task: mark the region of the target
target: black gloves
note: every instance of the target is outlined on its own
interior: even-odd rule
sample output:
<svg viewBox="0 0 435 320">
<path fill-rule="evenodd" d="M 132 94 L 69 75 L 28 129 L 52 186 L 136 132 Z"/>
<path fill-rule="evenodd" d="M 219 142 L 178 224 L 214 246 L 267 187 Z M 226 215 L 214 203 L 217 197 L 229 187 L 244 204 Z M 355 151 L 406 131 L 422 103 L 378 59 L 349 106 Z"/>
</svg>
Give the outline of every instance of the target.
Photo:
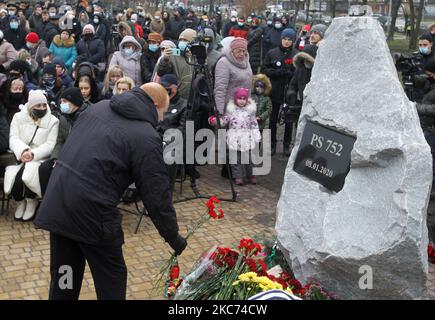
<svg viewBox="0 0 435 320">
<path fill-rule="evenodd" d="M 175 252 L 176 255 L 180 255 L 183 252 L 187 245 L 187 242 L 179 233 L 176 238 L 173 240 L 168 242 L 171 247 Z"/>
</svg>

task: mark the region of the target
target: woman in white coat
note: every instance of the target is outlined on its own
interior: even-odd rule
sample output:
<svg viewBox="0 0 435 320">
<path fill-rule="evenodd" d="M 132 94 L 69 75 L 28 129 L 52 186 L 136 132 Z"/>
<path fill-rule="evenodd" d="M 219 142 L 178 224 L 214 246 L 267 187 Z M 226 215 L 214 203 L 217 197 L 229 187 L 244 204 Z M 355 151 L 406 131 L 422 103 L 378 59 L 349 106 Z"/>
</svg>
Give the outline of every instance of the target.
<svg viewBox="0 0 435 320">
<path fill-rule="evenodd" d="M 44 160 L 48 159 L 55 146 L 58 133 L 59 121 L 56 117 L 51 114 L 50 110 L 47 106 L 47 100 L 42 90 L 31 90 L 29 94 L 28 102 L 24 106 L 21 111 L 15 114 L 11 122 L 9 139 L 10 147 L 14 154 L 19 164 L 6 167 L 4 183 L 4 190 L 6 194 L 11 194 L 18 204 L 15 214 L 15 219 L 19 220 L 28 221 L 32 219 L 35 213 L 38 202 L 37 198 L 41 196 L 41 190 L 38 171 L 40 165 Z"/>
</svg>

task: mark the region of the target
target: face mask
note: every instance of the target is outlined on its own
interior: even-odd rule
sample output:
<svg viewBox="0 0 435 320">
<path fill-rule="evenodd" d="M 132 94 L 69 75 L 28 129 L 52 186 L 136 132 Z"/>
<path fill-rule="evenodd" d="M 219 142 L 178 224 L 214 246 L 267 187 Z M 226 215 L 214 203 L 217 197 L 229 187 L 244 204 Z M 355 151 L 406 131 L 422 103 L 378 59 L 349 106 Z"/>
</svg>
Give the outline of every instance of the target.
<svg viewBox="0 0 435 320">
<path fill-rule="evenodd" d="M 139 16 L 145 17 L 143 16 L 145 16 L 145 13 L 143 12 L 139 12 Z"/>
<path fill-rule="evenodd" d="M 236 22 L 236 18 L 231 18 L 231 22 Z"/>
<path fill-rule="evenodd" d="M 123 51 L 124 55 L 128 57 L 131 56 L 134 52 L 132 48 L 125 48 L 121 51 Z"/>
<path fill-rule="evenodd" d="M 252 22 L 252 19 L 247 19 L 247 22 L 250 23 Z"/>
<path fill-rule="evenodd" d="M 61 103 L 60 105 L 60 109 L 61 113 L 68 114 L 72 113 L 70 112 L 72 111 L 70 106 L 69 103 Z"/>
<path fill-rule="evenodd" d="M 156 44 L 150 44 L 148 47 L 148 49 L 152 52 L 156 52 L 158 50 L 159 46 Z"/>
<path fill-rule="evenodd" d="M 93 34 L 91 33 L 87 33 L 89 34 L 84 34 L 83 37 L 85 40 L 89 40 L 93 38 Z"/>
<path fill-rule="evenodd" d="M 281 23 L 277 23 L 274 25 L 276 29 L 280 29 L 282 26 L 282 24 Z"/>
<path fill-rule="evenodd" d="M 134 19 L 131 19 L 131 20 L 132 23 L 136 23 L 138 21 Z"/>
<path fill-rule="evenodd" d="M 188 45 L 188 42 L 184 41 L 180 41 L 178 44 L 178 48 L 182 51 L 185 51 Z"/>
<path fill-rule="evenodd" d="M 245 26 L 244 25 L 244 23 L 240 22 L 237 24 L 241 27 Z"/>
<path fill-rule="evenodd" d="M 94 18 L 93 21 L 95 24 L 99 24 L 99 19 L 98 18 Z"/>
<path fill-rule="evenodd" d="M 29 42 L 26 42 L 26 46 L 28 49 L 32 49 L 33 48 L 33 44 Z"/>
<path fill-rule="evenodd" d="M 47 112 L 47 109 L 42 110 L 36 109 L 32 109 L 32 113 L 35 117 L 39 119 L 43 117 L 44 117 Z"/>
<path fill-rule="evenodd" d="M 420 47 L 419 50 L 420 53 L 424 55 L 428 55 L 429 53 L 429 48 L 427 47 Z"/>
<path fill-rule="evenodd" d="M 10 28 L 15 30 L 18 29 L 19 23 L 17 22 L 11 22 L 10 24 Z"/>
<path fill-rule="evenodd" d="M 271 21 L 267 21 L 267 25 L 270 26 L 274 25 L 273 24 L 273 22 Z"/>
<path fill-rule="evenodd" d="M 15 11 L 8 11 L 8 15 L 13 16 L 11 15 L 15 15 Z"/>
<path fill-rule="evenodd" d="M 49 17 L 53 17 L 56 16 L 56 13 L 49 13 Z"/>
<path fill-rule="evenodd" d="M 11 99 L 16 101 L 18 100 L 22 100 L 23 96 L 23 93 L 19 92 L 15 93 L 11 93 L 11 96 L 10 94 Z"/>
<path fill-rule="evenodd" d="M 308 69 L 312 69 L 313 68 L 313 64 L 308 62 L 304 62 L 305 67 Z"/>
<path fill-rule="evenodd" d="M 155 16 L 154 17 L 156 20 L 160 20 L 160 17 L 159 16 Z"/>
<path fill-rule="evenodd" d="M 32 60 L 30 59 L 26 59 L 26 61 L 30 66 L 32 64 Z"/>
</svg>

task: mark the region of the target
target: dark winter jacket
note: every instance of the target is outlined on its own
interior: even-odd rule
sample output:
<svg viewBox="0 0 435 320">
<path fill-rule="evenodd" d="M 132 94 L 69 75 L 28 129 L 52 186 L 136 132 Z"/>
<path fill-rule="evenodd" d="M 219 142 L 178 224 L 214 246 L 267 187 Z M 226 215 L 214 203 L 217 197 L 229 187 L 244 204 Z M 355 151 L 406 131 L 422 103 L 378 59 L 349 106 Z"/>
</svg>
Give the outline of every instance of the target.
<svg viewBox="0 0 435 320">
<path fill-rule="evenodd" d="M 293 63 L 296 69 L 293 77 L 290 82 L 289 87 L 287 93 L 288 99 L 288 103 L 293 106 L 301 106 L 303 101 L 303 92 L 311 77 L 312 68 L 306 68 L 305 63 L 313 65 L 315 60 L 312 56 L 305 52 L 298 52 L 294 57 Z"/>
<path fill-rule="evenodd" d="M 417 103 L 416 106 L 420 119 L 421 127 L 424 129 L 430 128 L 435 130 L 435 82 L 431 86 L 429 91 L 425 94 L 421 103 Z"/>
<path fill-rule="evenodd" d="M 105 58 L 105 48 L 104 44 L 102 40 L 94 37 L 93 39 L 88 40 L 82 39 L 78 42 L 76 46 L 77 48 L 77 52 L 79 57 L 86 57 L 83 61 L 87 61 L 93 63 L 91 64 L 96 64 L 100 62 L 104 62 Z"/>
<path fill-rule="evenodd" d="M 8 42 L 12 44 L 17 51 L 23 48 L 26 48 L 26 43 L 25 38 L 27 34 L 27 32 L 19 27 L 17 30 L 13 30 L 9 28 L 4 31 L 4 37 Z"/>
<path fill-rule="evenodd" d="M 110 100 L 101 101 L 84 111 L 74 125 L 60 153 L 57 164 L 54 168 L 43 200 L 34 223 L 41 228 L 76 241 L 96 245 L 119 243 L 123 241 L 122 216 L 117 208 L 121 197 L 126 188 L 134 182 L 152 221 L 163 238 L 174 248 L 186 241 L 179 236 L 176 215 L 172 202 L 168 173 L 162 155 L 162 141 L 155 128 L 157 124 L 157 112 L 153 102 L 143 90 L 136 88 L 124 94 L 115 96 Z"/>
<path fill-rule="evenodd" d="M 44 32 L 44 39 L 46 43 L 46 46 L 49 48 L 53 39 L 56 35 L 60 34 L 60 30 L 58 26 L 53 24 L 49 22 L 45 27 Z"/>
<path fill-rule="evenodd" d="M 281 34 L 284 29 L 285 28 L 277 29 L 274 27 L 264 34 L 263 45 L 263 52 L 266 53 L 270 51 L 270 50 L 281 46 Z"/>
<path fill-rule="evenodd" d="M 261 64 L 262 42 L 263 30 L 262 28 L 257 26 L 256 28 L 251 27 L 249 30 L 248 37 L 248 48 L 250 59 L 250 63 L 253 70 L 256 70 Z"/>
<path fill-rule="evenodd" d="M 151 82 L 152 76 L 157 62 L 161 55 L 160 49 L 159 48 L 156 52 L 146 51 L 148 52 L 142 54 L 141 57 L 140 62 L 142 78 L 142 83 L 146 83 Z"/>
<path fill-rule="evenodd" d="M 78 118 L 81 113 L 88 107 L 88 104 L 83 104 L 77 111 L 72 114 L 62 114 L 59 118 L 59 130 L 57 139 L 55 147 L 51 155 L 51 159 L 58 159 L 61 150 L 75 122 Z"/>
<path fill-rule="evenodd" d="M 31 15 L 28 20 L 29 24 L 30 30 L 37 33 L 43 28 L 43 24 L 42 17 L 41 15 L 37 16 L 35 15 Z"/>
<path fill-rule="evenodd" d="M 295 52 L 291 47 L 286 49 L 281 46 L 271 50 L 266 55 L 262 70 L 262 73 L 266 74 L 270 79 L 272 83 L 272 90 L 270 96 L 272 102 L 277 103 L 282 103 L 284 100 L 286 90 L 293 76 L 295 69 L 293 65 L 293 59 Z"/>
<path fill-rule="evenodd" d="M 168 32 L 169 38 L 169 39 L 175 41 L 173 40 L 178 41 L 179 36 L 181 33 L 185 28 L 185 20 L 181 17 L 175 17 L 169 22 L 168 26 L 169 30 L 165 30 Z"/>
<path fill-rule="evenodd" d="M 167 111 L 164 115 L 163 121 L 159 123 L 158 128 L 158 132 L 163 136 L 164 132 L 169 129 L 177 129 L 183 132 L 183 135 L 185 130 L 186 116 L 187 100 L 183 98 L 177 94 L 176 96 L 171 99 L 170 104 Z"/>
</svg>

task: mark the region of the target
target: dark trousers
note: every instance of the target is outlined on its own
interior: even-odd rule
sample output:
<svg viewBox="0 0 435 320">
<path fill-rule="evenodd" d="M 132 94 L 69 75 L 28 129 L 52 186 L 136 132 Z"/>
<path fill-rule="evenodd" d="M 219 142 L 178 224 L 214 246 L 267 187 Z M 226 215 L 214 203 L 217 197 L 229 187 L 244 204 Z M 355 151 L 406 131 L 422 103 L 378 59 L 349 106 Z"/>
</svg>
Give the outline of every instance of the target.
<svg viewBox="0 0 435 320">
<path fill-rule="evenodd" d="M 25 166 L 24 164 L 18 172 L 15 178 L 14 184 L 11 190 L 11 195 L 14 199 L 16 201 L 21 201 L 25 199 L 26 198 L 36 198 L 37 195 L 33 192 L 26 186 L 22 180 L 23 170 L 24 172 Z"/>
<path fill-rule="evenodd" d="M 49 300 L 76 300 L 79 298 L 86 262 L 87 261 L 93 278 L 98 300 L 125 300 L 126 296 L 127 276 L 127 270 L 122 251 L 122 244 L 118 242 L 112 245 L 96 246 L 81 243 L 50 232 L 50 266 L 51 280 L 49 292 Z M 68 283 L 68 270 L 72 270 L 72 279 L 69 283 L 73 286 L 66 286 Z"/>
<path fill-rule="evenodd" d="M 280 108 L 281 104 L 280 103 L 272 102 L 272 110 L 270 118 L 270 123 L 269 127 L 271 130 L 271 142 L 272 146 L 276 146 L 277 140 L 277 125 Z M 285 123 L 285 127 L 283 144 L 286 146 L 289 146 L 291 141 L 292 131 L 292 124 L 290 123 Z"/>
</svg>

